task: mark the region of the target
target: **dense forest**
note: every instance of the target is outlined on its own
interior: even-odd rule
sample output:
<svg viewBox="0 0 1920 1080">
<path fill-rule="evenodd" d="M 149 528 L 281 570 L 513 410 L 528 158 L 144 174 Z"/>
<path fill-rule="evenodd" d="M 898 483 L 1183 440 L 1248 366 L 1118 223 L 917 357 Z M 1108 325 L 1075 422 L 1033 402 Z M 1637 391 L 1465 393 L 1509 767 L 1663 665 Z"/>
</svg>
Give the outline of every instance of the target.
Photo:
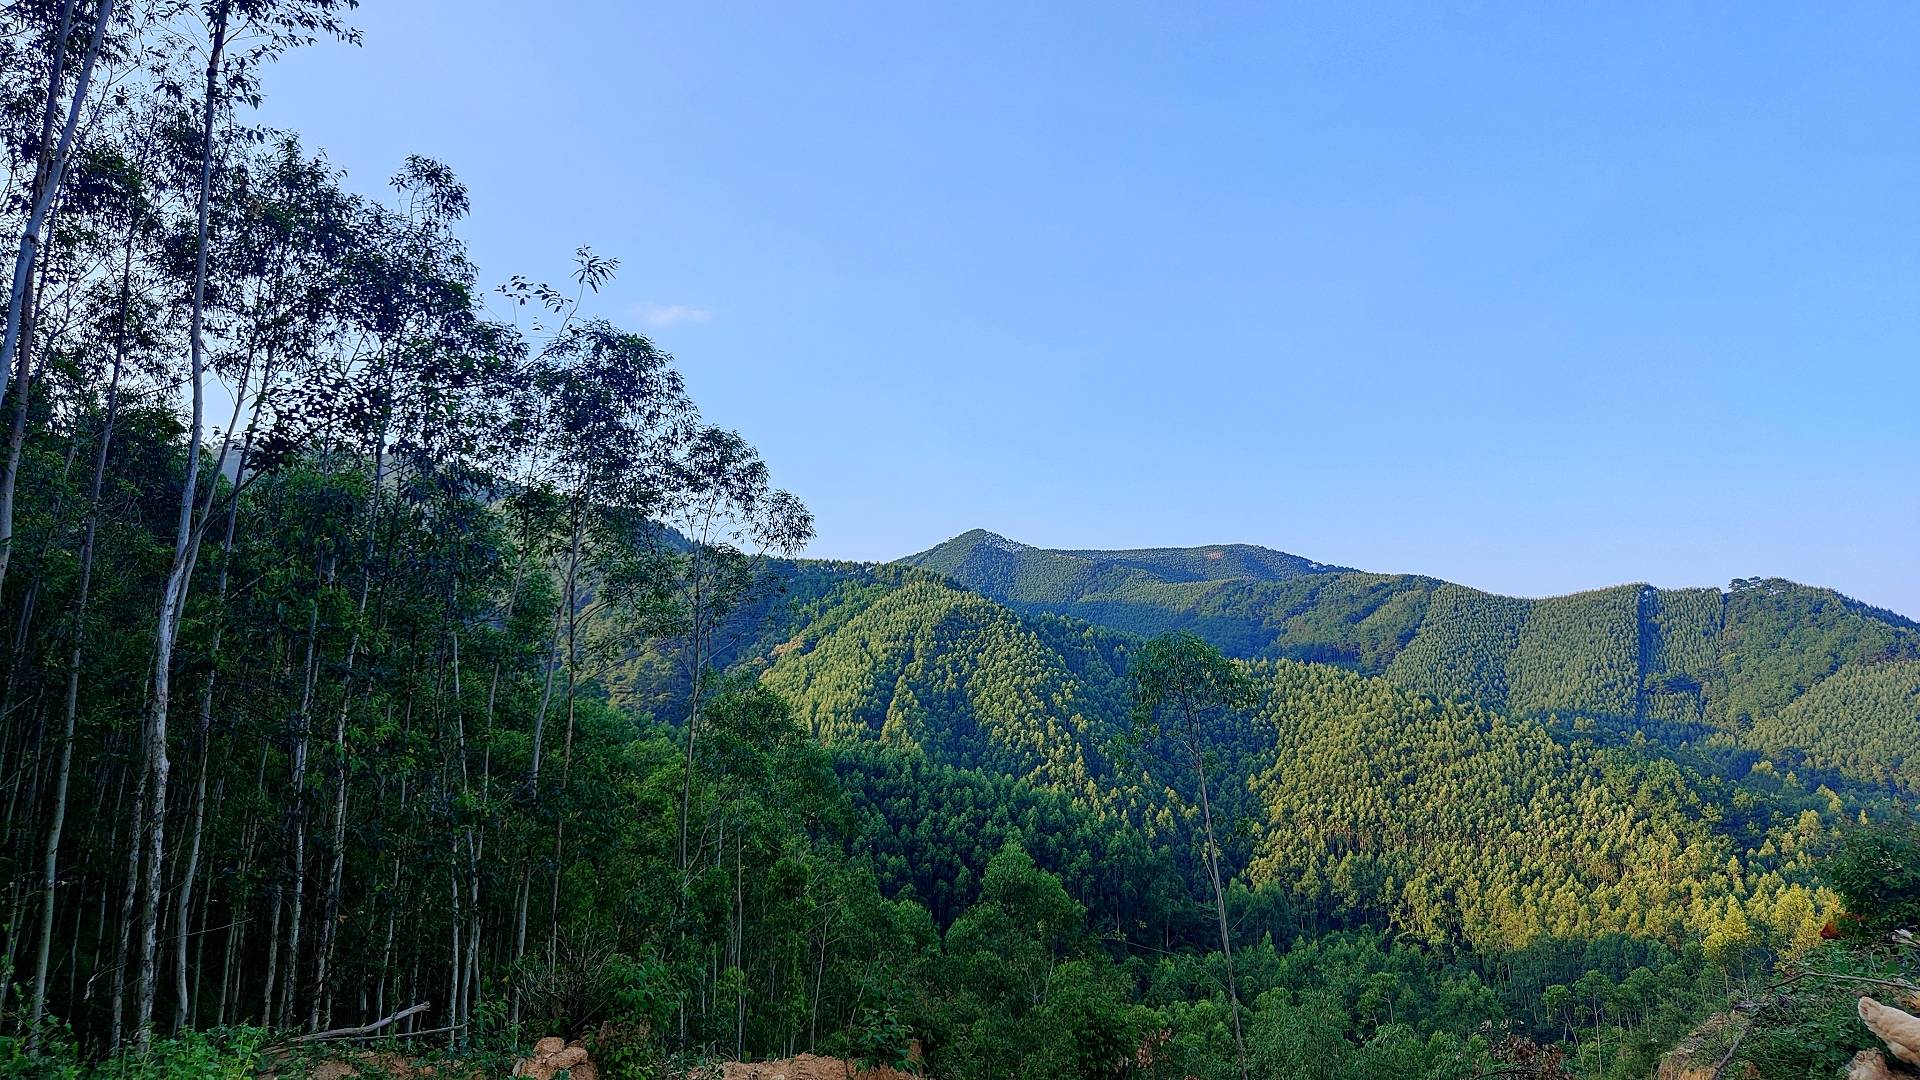
<svg viewBox="0 0 1920 1080">
<path fill-rule="evenodd" d="M 444 164 L 411 156 L 381 188 L 253 114 L 289 50 L 356 39 L 349 0 L 34 0 L 0 7 L 7 234 L 16 243 L 4 339 L 6 461 L 0 471 L 0 1074 L 59 1076 L 289 1075 L 316 1034 L 372 1035 L 473 1076 L 549 1035 L 584 1037 L 608 1080 L 814 1051 L 946 1077 L 1642 1077 L 1667 1047 L 1790 969 L 1891 978 L 1875 937 L 1920 911 L 1920 883 L 1875 869 L 1912 860 L 1920 770 L 1920 626 L 1828 591 L 1767 579 L 1681 592 L 1632 585 L 1544 601 L 1497 597 L 1425 577 L 1365 573 L 1254 547 L 1047 552 L 978 531 L 892 565 L 800 560 L 814 523 L 745 438 L 700 412 L 670 355 L 596 310 L 619 261 L 581 246 L 566 280 L 482 276 L 460 240 L 468 193 Z M 1785 1075 L 1831 1075 L 1847 1002 L 1812 997 L 1769 1006 L 1831 1039 L 1753 1038 L 1746 1058 Z"/>
</svg>

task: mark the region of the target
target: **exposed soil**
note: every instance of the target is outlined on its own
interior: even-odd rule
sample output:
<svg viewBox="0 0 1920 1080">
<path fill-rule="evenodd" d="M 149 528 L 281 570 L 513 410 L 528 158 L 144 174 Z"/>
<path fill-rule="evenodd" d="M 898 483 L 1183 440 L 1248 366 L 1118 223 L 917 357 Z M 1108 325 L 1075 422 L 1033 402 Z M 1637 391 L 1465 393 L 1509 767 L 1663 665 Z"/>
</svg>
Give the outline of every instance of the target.
<svg viewBox="0 0 1920 1080">
<path fill-rule="evenodd" d="M 759 1062 L 724 1062 L 690 1074 L 688 1080 L 920 1080 L 912 1075 L 883 1065 L 868 1069 L 856 1069 L 851 1062 L 837 1058 L 804 1053 L 791 1058 Z"/>
</svg>

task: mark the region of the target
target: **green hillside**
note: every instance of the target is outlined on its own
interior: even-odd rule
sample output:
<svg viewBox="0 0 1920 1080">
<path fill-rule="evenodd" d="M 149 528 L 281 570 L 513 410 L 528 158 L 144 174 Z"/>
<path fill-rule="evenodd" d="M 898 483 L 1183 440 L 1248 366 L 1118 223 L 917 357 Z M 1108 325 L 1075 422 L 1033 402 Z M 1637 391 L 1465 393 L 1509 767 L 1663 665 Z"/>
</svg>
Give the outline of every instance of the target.
<svg viewBox="0 0 1920 1080">
<path fill-rule="evenodd" d="M 1425 616 L 1409 645 L 1385 668 L 1386 678 L 1402 687 L 1439 698 L 1478 702 L 1493 708 L 1506 709 L 1508 702 L 1508 661 L 1516 647 L 1531 606 L 1528 601 L 1484 593 L 1449 583 L 1435 590 Z"/>
<path fill-rule="evenodd" d="M 1110 770 L 1103 748 L 1117 734 L 1116 721 L 1122 713 L 1124 661 L 1118 639 L 1057 619 L 1025 620 L 1005 607 L 926 575 L 895 572 L 890 589 L 852 592 L 775 650 L 777 658 L 761 681 L 790 700 L 796 717 L 828 745 L 874 740 L 891 746 L 933 752 L 950 761 L 1067 789 L 1098 803 L 1105 791 L 1093 782 Z"/>
<path fill-rule="evenodd" d="M 1848 666 L 1920 658 L 1920 625 L 1825 589 L 1774 579 L 1737 579 L 1726 589 L 1660 589 L 1634 584 L 1545 599 L 1506 598 L 1419 576 L 1372 574 L 1332 567 L 1261 548 L 1235 546 L 1131 551 L 1046 551 L 977 530 L 905 560 L 1024 613 L 1065 614 L 1130 634 L 1194 631 L 1234 657 L 1321 662 L 1384 678 L 1408 690 L 1521 716 L 1589 717 L 1628 730 L 1684 732 L 1705 723 L 1769 757 L 1823 764 L 1860 780 L 1911 783 L 1908 773 L 1860 760 L 1857 747 L 1900 738 L 1912 723 L 1897 695 L 1850 696 L 1849 729 L 1781 718 L 1787 707 Z"/>
<path fill-rule="evenodd" d="M 1445 701 L 1328 665 L 1273 661 L 1254 666 L 1263 706 L 1215 734 L 1218 804 L 1236 824 L 1225 854 L 1247 888 L 1274 889 L 1287 926 L 1315 932 L 1347 925 L 1386 925 L 1433 940 L 1462 939 L 1483 949 L 1518 949 L 1538 937 L 1588 937 L 1619 931 L 1671 940 L 1712 927 L 1730 900 L 1768 911 L 1787 894 L 1821 907 L 1809 884 L 1806 844 L 1800 812 L 1821 801 L 1797 787 L 1734 822 L 1729 791 L 1660 757 L 1568 741 L 1534 718 L 1508 718 L 1466 701 Z M 1125 729 L 1126 637 L 1052 616 L 1030 617 L 926 575 L 896 571 L 893 588 L 856 592 L 783 644 L 762 678 L 821 739 L 849 754 L 863 799 L 885 818 L 889 875 L 944 911 L 962 903 L 999 839 L 1031 834 L 1034 820 L 1052 819 L 1043 862 L 1088 885 L 1119 889 L 1090 868 L 1103 857 L 1146 865 L 1096 822 L 1130 820 L 1143 837 L 1192 844 L 1178 777 L 1115 752 Z M 1528 639 L 1508 617 L 1506 632 L 1524 687 L 1596 684 L 1631 695 L 1632 679 L 1576 663 L 1632 625 L 1638 591 L 1628 588 L 1538 605 Z M 1476 626 L 1474 597 L 1450 586 L 1442 592 L 1457 621 Z M 1069 801 L 1048 805 L 1048 790 Z"/>
<path fill-rule="evenodd" d="M 1814 767 L 1833 769 L 1854 778 L 1898 784 L 1920 792 L 1920 661 L 1905 660 L 1873 664 L 1849 664 L 1779 711 L 1754 722 L 1750 741 L 1778 755 L 1801 758 Z"/>
<path fill-rule="evenodd" d="M 1160 932 L 1192 931 L 1193 914 L 1183 900 L 1188 890 L 1167 847 L 1152 842 L 1122 815 L 1092 811 L 1068 793 L 990 771 L 947 764 L 921 752 L 867 743 L 842 746 L 835 755 L 836 768 L 861 817 L 859 839 L 888 893 L 905 893 L 922 901 L 942 926 L 975 901 L 989 860 L 1011 840 L 1020 843 L 1042 867 L 1060 877 L 1070 892 L 1087 904 L 1091 918 L 1111 928 L 1140 930 L 1143 923 Z"/>
<path fill-rule="evenodd" d="M 1483 949 L 1518 949 L 1537 937 L 1586 938 L 1617 931 L 1667 940 L 1712 928 L 1727 897 L 1776 903 L 1788 893 L 1810 898 L 1795 814 L 1787 806 L 1754 827 L 1774 842 L 1773 858 L 1746 857 L 1741 838 L 1709 826 L 1727 793 L 1662 759 L 1559 740 L 1537 721 L 1504 718 L 1471 705 L 1439 702 L 1333 668 L 1285 663 L 1261 667 L 1272 688 L 1262 718 L 1272 727 L 1272 750 L 1251 781 L 1264 809 L 1249 880 L 1285 885 L 1322 917 L 1383 923 L 1437 942 L 1459 934 Z"/>
</svg>

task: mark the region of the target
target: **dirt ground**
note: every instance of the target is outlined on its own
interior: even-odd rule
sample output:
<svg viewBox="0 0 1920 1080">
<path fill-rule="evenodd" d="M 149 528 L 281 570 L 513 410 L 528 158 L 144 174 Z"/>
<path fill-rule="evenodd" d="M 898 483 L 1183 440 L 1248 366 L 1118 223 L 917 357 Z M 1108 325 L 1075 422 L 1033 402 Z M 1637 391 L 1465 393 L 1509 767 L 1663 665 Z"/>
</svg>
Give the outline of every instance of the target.
<svg viewBox="0 0 1920 1080">
<path fill-rule="evenodd" d="M 689 1080 L 919 1080 L 911 1075 L 886 1066 L 863 1070 L 854 1069 L 852 1064 L 842 1059 L 803 1053 L 792 1058 L 750 1063 L 728 1062 L 690 1076 Z"/>
</svg>

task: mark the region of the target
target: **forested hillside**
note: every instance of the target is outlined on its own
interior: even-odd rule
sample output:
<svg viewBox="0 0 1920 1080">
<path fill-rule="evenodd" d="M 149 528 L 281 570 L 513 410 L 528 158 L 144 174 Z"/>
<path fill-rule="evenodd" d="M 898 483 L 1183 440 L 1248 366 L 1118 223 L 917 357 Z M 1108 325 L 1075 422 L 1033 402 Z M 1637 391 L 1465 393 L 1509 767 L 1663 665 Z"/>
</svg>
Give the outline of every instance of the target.
<svg viewBox="0 0 1920 1080">
<path fill-rule="evenodd" d="M 1920 662 L 1909 660 L 1847 665 L 1783 708 L 1754 722 L 1750 742 L 1777 755 L 1852 776 L 1900 785 L 1911 791 L 1920 791 Z"/>
<path fill-rule="evenodd" d="M 1178 629 L 1197 633 L 1234 657 L 1318 661 L 1385 678 L 1409 690 L 1522 716 L 1588 717 L 1687 741 L 1711 738 L 1785 760 L 1800 760 L 1862 780 L 1887 781 L 1899 768 L 1861 759 L 1860 745 L 1894 744 L 1911 729 L 1911 713 L 1898 694 L 1853 696 L 1849 734 L 1782 717 L 1790 705 L 1839 672 L 1920 658 L 1920 627 L 1904 617 L 1822 589 L 1776 579 L 1737 579 L 1726 589 L 1666 590 L 1630 585 L 1543 600 L 1501 597 L 1424 577 L 1366 574 L 1244 546 L 1120 552 L 1044 551 L 976 530 L 906 560 L 1025 612 L 1064 613 L 1124 632 L 1150 634 Z M 1900 681 L 1895 671 L 1864 678 Z"/>
<path fill-rule="evenodd" d="M 1819 804 L 1810 790 L 1781 794 L 1737 830 L 1709 826 L 1733 815 L 1728 788 L 1660 759 L 1560 738 L 1538 720 L 1408 693 L 1385 679 L 1281 660 L 1255 666 L 1260 705 L 1213 735 L 1220 771 L 1216 798 L 1242 829 L 1225 859 L 1255 889 L 1276 885 L 1284 898 L 1285 936 L 1349 925 L 1386 925 L 1431 939 L 1517 949 L 1536 937 L 1632 932 L 1669 940 L 1714 926 L 1729 898 L 1760 900 L 1767 913 L 1781 895 L 1807 902 L 1788 932 L 1803 933 L 1815 909 L 1800 810 Z M 859 615 L 829 618 L 785 644 L 761 681 L 785 696 L 824 743 L 874 743 L 933 761 L 931 778 L 960 769 L 1016 778 L 1035 791 L 1057 791 L 1091 819 L 1123 815 L 1147 838 L 1173 837 L 1181 850 L 1195 842 L 1179 808 L 1180 775 L 1123 746 L 1129 720 L 1124 679 L 1131 639 L 1045 616 L 1025 619 L 974 594 L 910 575 L 885 595 L 855 599 Z M 905 813 L 892 822 L 908 834 L 924 826 Z M 1746 845 L 1770 847 L 1768 857 L 1751 857 Z"/>
</svg>

